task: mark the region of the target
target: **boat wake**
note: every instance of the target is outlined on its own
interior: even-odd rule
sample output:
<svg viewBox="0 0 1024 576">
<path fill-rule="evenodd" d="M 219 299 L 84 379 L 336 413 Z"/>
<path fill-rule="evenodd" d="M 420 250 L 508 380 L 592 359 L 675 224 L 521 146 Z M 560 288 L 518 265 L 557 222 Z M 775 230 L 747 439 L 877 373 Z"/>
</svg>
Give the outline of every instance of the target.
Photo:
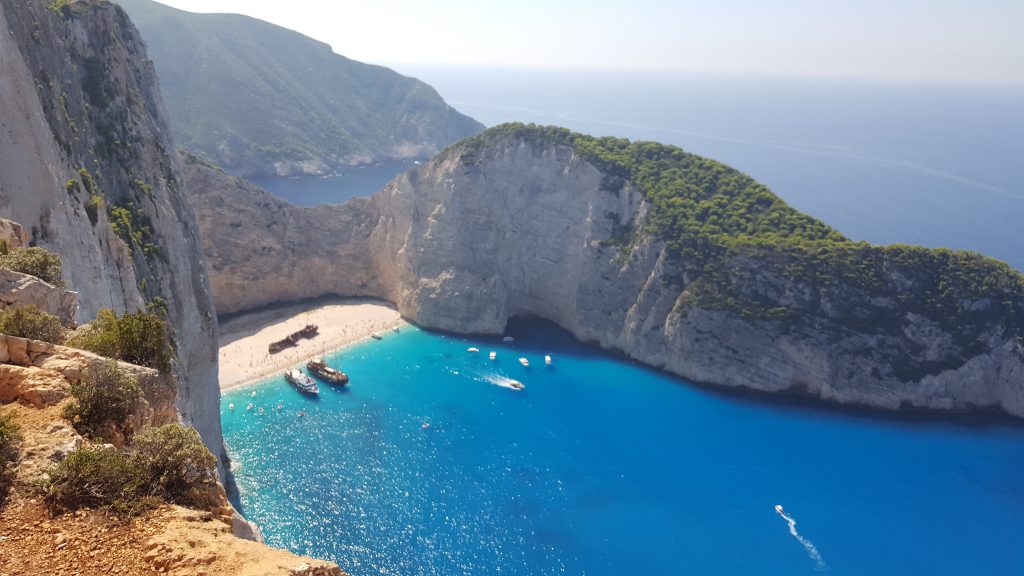
<svg viewBox="0 0 1024 576">
<path fill-rule="evenodd" d="M 491 384 L 512 389 L 522 389 L 523 387 L 522 383 L 514 379 L 499 375 L 487 375 L 483 378 Z"/>
<path fill-rule="evenodd" d="M 776 506 L 776 511 L 787 523 L 791 534 L 805 549 L 811 559 L 815 562 L 817 571 L 825 571 L 827 567 L 823 559 L 814 544 L 809 540 L 801 535 L 796 528 L 796 521 L 782 510 L 780 506 Z"/>
</svg>

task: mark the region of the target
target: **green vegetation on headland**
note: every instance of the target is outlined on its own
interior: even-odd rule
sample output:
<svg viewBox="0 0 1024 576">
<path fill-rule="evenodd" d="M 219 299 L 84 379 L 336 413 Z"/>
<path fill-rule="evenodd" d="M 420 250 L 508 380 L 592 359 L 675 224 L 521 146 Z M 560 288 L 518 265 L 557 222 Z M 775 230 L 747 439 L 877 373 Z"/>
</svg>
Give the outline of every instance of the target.
<svg viewBox="0 0 1024 576">
<path fill-rule="evenodd" d="M 645 195 L 653 210 L 642 224 L 628 223 L 615 244 L 627 260 L 638 242 L 649 237 L 663 242 L 672 260 L 671 272 L 662 279 L 682 287 L 678 308 L 681 313 L 693 307 L 732 312 L 752 321 L 773 321 L 789 331 L 813 324 L 814 328 L 838 335 L 851 331 L 897 335 L 913 315 L 925 318 L 952 335 L 960 353 L 928 366 L 920 363 L 897 374 L 903 379 L 916 379 L 927 373 L 962 363 L 989 345 L 987 337 L 1018 338 L 1024 344 L 1024 277 L 1005 263 L 971 252 L 898 245 L 880 246 L 851 241 L 822 222 L 797 211 L 747 175 L 718 162 L 663 144 L 586 136 L 563 128 L 516 124 L 501 125 L 449 148 L 459 151 L 463 163 L 471 169 L 486 157 L 488 150 L 510 140 L 522 140 L 543 148 L 566 145 L 605 174 L 603 188 L 616 193 L 628 182 Z"/>
</svg>

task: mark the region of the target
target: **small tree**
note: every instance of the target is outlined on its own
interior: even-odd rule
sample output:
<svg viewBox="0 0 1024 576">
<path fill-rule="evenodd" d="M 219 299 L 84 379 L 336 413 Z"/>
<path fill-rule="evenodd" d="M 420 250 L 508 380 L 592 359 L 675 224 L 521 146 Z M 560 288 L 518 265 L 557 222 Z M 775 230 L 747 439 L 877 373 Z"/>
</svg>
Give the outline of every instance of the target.
<svg viewBox="0 0 1024 576">
<path fill-rule="evenodd" d="M 72 385 L 71 390 L 73 400 L 65 407 L 63 415 L 81 434 L 100 438 L 109 425 L 117 426 L 125 421 L 143 394 L 136 379 L 120 367 L 116 361 L 110 360 L 86 374 L 79 383 Z"/>
<path fill-rule="evenodd" d="M 43 341 L 58 344 L 64 340 L 64 330 L 58 318 L 37 308 L 33 305 L 19 305 L 0 310 L 0 333 L 18 337 Z"/>
<path fill-rule="evenodd" d="M 28 248 L 16 248 L 5 254 L 0 254 L 0 268 L 6 269 L 34 276 L 57 287 L 65 287 L 63 278 L 62 263 L 60 256 L 54 253 L 39 247 L 30 247 Z"/>
</svg>

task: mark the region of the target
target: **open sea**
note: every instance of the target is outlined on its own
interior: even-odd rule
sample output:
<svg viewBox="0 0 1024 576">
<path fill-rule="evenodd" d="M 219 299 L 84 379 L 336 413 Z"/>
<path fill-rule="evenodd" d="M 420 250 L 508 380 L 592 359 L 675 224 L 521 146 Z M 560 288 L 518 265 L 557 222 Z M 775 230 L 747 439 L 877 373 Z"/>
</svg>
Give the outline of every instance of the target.
<svg viewBox="0 0 1024 576">
<path fill-rule="evenodd" d="M 224 395 L 222 407 L 225 440 L 234 463 L 242 512 L 260 525 L 269 544 L 336 561 L 353 575 L 620 575 L 962 575 L 1019 576 L 1024 570 L 1024 427 L 1019 422 L 848 411 L 797 400 L 725 393 L 698 387 L 581 345 L 551 324 L 520 320 L 509 327 L 515 342 L 437 334 L 411 327 L 327 356 L 351 376 L 351 385 L 341 390 L 322 385 L 319 399 L 304 398 L 279 377 Z M 524 382 L 523 392 L 507 388 L 509 378 Z"/>
</svg>

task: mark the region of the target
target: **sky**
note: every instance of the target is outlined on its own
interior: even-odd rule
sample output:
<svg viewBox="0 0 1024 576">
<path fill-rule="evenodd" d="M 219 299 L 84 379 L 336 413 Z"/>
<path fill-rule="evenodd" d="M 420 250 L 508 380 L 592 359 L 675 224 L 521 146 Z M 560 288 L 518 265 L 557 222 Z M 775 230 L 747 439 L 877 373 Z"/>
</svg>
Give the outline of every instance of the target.
<svg viewBox="0 0 1024 576">
<path fill-rule="evenodd" d="M 518 67 L 680 70 L 794 76 L 872 78 L 970 83 L 1024 85 L 1024 0 L 501 0 L 368 0 L 327 2 L 318 0 L 162 0 L 166 4 L 196 12 L 230 12 L 250 15 L 297 31 L 330 44 L 337 53 L 366 62 L 389 65 L 411 64 L 476 65 Z"/>
</svg>

